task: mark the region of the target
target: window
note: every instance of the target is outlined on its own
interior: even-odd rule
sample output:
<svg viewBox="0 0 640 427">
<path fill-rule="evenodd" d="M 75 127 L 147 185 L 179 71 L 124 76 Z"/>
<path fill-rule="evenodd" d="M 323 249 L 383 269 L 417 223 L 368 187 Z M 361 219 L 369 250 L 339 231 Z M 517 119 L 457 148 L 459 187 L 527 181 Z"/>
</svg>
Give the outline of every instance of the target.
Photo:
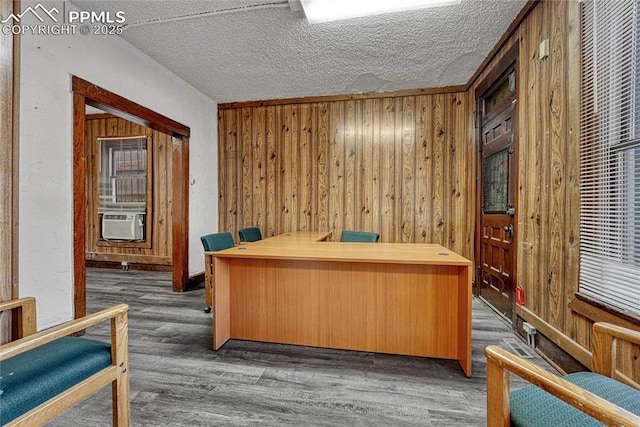
<svg viewBox="0 0 640 427">
<path fill-rule="evenodd" d="M 99 211 L 100 215 L 119 213 L 128 214 L 133 218 L 145 218 L 139 226 L 144 227 L 149 212 L 151 195 L 151 151 L 148 147 L 146 135 L 137 137 L 115 138 L 98 138 L 99 150 L 99 178 L 98 183 L 99 191 Z M 145 240 L 137 237 L 133 240 Z M 103 228 L 102 233 L 104 238 L 105 231 Z M 138 237 L 143 233 L 137 232 Z M 144 214 L 135 216 L 131 214 Z"/>
<path fill-rule="evenodd" d="M 581 206 L 580 225 L 580 292 L 634 317 L 640 317 L 640 26 L 638 1 L 616 1 L 586 0 L 582 3 L 582 79 L 580 152 L 581 156 L 580 173 Z"/>
<path fill-rule="evenodd" d="M 483 170 L 483 211 L 486 213 L 505 213 L 508 209 L 509 155 L 508 147 L 498 152 L 487 156 Z"/>
</svg>

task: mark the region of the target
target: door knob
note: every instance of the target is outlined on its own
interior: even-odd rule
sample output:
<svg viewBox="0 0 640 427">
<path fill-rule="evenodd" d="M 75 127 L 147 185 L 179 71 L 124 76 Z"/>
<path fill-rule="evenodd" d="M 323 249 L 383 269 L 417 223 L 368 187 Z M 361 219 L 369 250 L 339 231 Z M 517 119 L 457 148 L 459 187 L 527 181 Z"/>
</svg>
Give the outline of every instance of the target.
<svg viewBox="0 0 640 427">
<path fill-rule="evenodd" d="M 506 233 L 508 233 L 508 243 L 511 243 L 513 240 L 514 232 L 514 228 L 513 224 L 508 224 L 510 225 L 506 226 L 503 228 Z"/>
</svg>

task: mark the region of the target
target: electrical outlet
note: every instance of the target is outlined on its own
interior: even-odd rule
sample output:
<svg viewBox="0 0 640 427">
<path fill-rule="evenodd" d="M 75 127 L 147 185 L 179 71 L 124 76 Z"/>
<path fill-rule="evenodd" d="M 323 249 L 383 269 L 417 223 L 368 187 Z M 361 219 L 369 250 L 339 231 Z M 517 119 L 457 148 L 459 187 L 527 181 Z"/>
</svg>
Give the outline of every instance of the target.
<svg viewBox="0 0 640 427">
<path fill-rule="evenodd" d="M 523 325 L 523 329 L 526 334 L 531 335 L 535 335 L 537 332 L 536 328 L 530 324 L 526 322 L 524 322 Z"/>
</svg>

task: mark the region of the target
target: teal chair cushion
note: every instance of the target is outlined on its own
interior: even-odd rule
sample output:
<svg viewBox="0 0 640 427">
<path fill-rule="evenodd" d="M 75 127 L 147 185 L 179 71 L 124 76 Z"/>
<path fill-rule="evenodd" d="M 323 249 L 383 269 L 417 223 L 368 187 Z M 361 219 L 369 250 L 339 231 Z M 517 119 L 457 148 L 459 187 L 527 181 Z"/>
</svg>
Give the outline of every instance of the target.
<svg viewBox="0 0 640 427">
<path fill-rule="evenodd" d="M 340 242 L 371 242 L 375 243 L 379 241 L 379 234 L 374 232 L 354 231 L 344 231 L 341 233 Z"/>
<path fill-rule="evenodd" d="M 516 427 L 547 427 L 578 426 L 582 427 L 591 426 L 603 426 L 603 424 L 547 392 L 535 386 L 530 386 L 517 390 L 510 393 L 511 417 L 511 426 Z M 605 376 L 590 372 L 579 372 L 567 375 L 563 378 L 570 382 L 587 390 L 635 414 L 640 416 L 640 391 Z"/>
<path fill-rule="evenodd" d="M 82 338 L 72 337 L 65 337 L 20 354 L 4 361 L 0 365 L 0 426 L 7 423 L 111 365 L 111 344 Z"/>
<path fill-rule="evenodd" d="M 220 233 L 215 233 L 207 235 L 201 237 L 201 241 L 203 245 L 205 251 L 218 251 L 226 249 L 233 247 L 235 243 L 232 235 L 228 232 L 222 232 Z"/>
<path fill-rule="evenodd" d="M 262 238 L 260 229 L 257 227 L 250 227 L 239 230 L 239 238 L 240 242 L 253 242 L 261 240 Z"/>
</svg>

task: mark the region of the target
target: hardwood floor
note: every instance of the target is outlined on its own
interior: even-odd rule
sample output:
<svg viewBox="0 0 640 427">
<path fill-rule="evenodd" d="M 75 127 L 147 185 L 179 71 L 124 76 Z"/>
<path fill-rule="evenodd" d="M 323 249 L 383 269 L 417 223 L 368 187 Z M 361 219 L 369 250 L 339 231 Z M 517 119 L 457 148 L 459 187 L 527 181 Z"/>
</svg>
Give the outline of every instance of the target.
<svg viewBox="0 0 640 427">
<path fill-rule="evenodd" d="M 473 300 L 473 377 L 467 379 L 456 361 L 356 352 L 231 340 L 215 353 L 211 348 L 211 314 L 203 314 L 204 292 L 203 288 L 184 293 L 171 292 L 171 273 L 87 269 L 87 313 L 123 302 L 130 305 L 129 324 L 131 419 L 133 426 L 291 425 L 324 426 L 484 426 L 486 422 L 486 365 L 483 350 L 488 344 L 498 344 L 504 339 L 515 339 L 510 329 L 479 300 Z M 55 419 L 49 426 L 106 426 L 111 424 L 110 388 L 106 388 Z M 107 340 L 109 331 L 106 325 L 88 331 L 87 336 Z M 537 355 L 534 362 L 551 370 Z M 513 379 L 513 385 L 523 384 L 517 379 Z"/>
</svg>

